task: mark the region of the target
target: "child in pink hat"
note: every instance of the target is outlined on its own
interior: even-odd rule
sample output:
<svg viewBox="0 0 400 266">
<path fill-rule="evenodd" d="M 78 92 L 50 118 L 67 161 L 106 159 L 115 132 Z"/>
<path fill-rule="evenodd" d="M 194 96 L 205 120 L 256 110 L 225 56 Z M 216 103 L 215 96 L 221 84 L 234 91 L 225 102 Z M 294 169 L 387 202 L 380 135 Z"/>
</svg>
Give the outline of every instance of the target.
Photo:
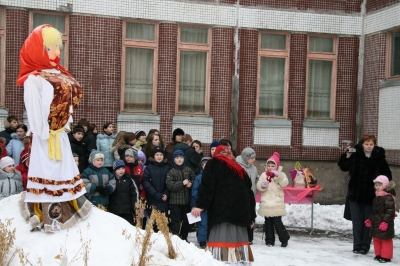
<svg viewBox="0 0 400 266">
<path fill-rule="evenodd" d="M 290 236 L 282 222 L 282 216 L 286 215 L 283 187 L 287 186 L 289 182 L 286 174 L 282 172 L 282 166 L 280 166 L 280 157 L 278 152 L 274 152 L 272 156 L 267 160 L 265 172 L 261 175 L 257 184 L 257 188 L 261 193 L 261 198 L 260 207 L 257 213 L 265 217 L 265 242 L 268 247 L 274 246 L 275 242 L 274 226 L 279 238 L 280 243 L 281 241 L 281 247 L 287 247 Z"/>
<path fill-rule="evenodd" d="M 374 180 L 376 192 L 375 191 L 376 196 L 373 201 L 373 209 L 371 214 L 365 222 L 366 227 L 370 228 L 369 234 L 373 239 L 375 256 L 374 259 L 382 263 L 391 262 L 393 255 L 393 248 L 394 228 L 395 204 L 394 189 L 395 185 L 394 181 L 389 181 L 388 177 L 381 175 Z"/>
</svg>

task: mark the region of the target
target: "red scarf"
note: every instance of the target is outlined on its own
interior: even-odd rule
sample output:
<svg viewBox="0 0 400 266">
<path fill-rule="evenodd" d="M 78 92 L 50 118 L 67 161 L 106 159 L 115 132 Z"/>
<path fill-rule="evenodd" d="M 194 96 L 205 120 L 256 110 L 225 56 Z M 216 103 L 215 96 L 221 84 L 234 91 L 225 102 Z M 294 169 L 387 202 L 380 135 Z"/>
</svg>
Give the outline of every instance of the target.
<svg viewBox="0 0 400 266">
<path fill-rule="evenodd" d="M 224 145 L 219 145 L 216 149 L 213 158 L 225 162 L 229 168 L 235 172 L 240 178 L 240 179 L 244 179 L 245 174 L 246 176 L 246 171 L 235 161 L 231 151 L 229 147 Z"/>
<path fill-rule="evenodd" d="M 20 52 L 20 69 L 18 77 L 16 84 L 21 87 L 30 74 L 37 75 L 39 74 L 38 71 L 46 69 L 56 69 L 69 76 L 71 75 L 64 67 L 58 64 L 56 66 L 52 66 L 49 59 L 48 54 L 44 45 L 42 34 L 42 28 L 47 26 L 52 27 L 51 25 L 45 24 L 39 26 L 35 28 L 25 41 L 22 48 Z"/>
</svg>

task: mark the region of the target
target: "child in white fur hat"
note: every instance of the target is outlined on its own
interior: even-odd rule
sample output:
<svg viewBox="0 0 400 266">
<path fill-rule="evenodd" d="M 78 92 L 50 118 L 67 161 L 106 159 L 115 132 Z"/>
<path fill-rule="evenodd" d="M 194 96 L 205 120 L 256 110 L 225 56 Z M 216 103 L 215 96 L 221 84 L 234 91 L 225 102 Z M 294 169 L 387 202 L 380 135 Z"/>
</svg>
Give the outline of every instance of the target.
<svg viewBox="0 0 400 266">
<path fill-rule="evenodd" d="M 0 161 L 0 200 L 12 195 L 17 194 L 23 191 L 22 181 L 22 177 L 20 172 L 17 170 L 15 170 L 14 164 L 14 160 L 10 157 L 8 156 L 4 156 Z"/>
<path fill-rule="evenodd" d="M 274 227 L 277 232 L 282 247 L 287 247 L 290 236 L 282 222 L 281 217 L 286 215 L 283 187 L 288 186 L 288 179 L 285 173 L 282 172 L 282 166 L 280 166 L 280 158 L 279 153 L 276 152 L 267 160 L 265 172 L 261 175 L 259 180 L 257 183 L 257 188 L 261 193 L 261 201 L 258 213 L 259 214 L 265 217 L 265 242 L 268 247 L 274 246 L 275 240 Z"/>
</svg>

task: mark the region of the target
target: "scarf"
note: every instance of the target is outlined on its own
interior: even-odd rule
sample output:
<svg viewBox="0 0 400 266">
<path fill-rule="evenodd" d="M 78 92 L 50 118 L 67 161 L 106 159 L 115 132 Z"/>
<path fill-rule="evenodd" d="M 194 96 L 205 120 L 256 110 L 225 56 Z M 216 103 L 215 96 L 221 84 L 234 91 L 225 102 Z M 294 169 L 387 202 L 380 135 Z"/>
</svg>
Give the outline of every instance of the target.
<svg viewBox="0 0 400 266">
<path fill-rule="evenodd" d="M 213 158 L 217 159 L 217 160 L 225 162 L 229 168 L 235 172 L 240 178 L 240 179 L 244 179 L 245 174 L 246 176 L 246 171 L 236 162 L 234 157 L 229 147 L 224 145 L 219 145 L 215 151 Z"/>
<path fill-rule="evenodd" d="M 25 41 L 22 48 L 20 52 L 20 69 L 17 81 L 17 86 L 22 86 L 30 74 L 38 75 L 40 70 L 49 69 L 56 69 L 69 76 L 71 75 L 64 67 L 58 64 L 55 66 L 51 66 L 46 49 L 43 44 L 42 28 L 47 27 L 53 27 L 49 24 L 45 24 L 39 26 L 35 28 Z"/>
<path fill-rule="evenodd" d="M 138 150 L 142 150 L 142 146 L 143 144 L 147 144 L 147 142 L 146 141 L 142 142 L 138 140 L 137 140 L 135 144 L 135 146 L 137 149 Z"/>
</svg>

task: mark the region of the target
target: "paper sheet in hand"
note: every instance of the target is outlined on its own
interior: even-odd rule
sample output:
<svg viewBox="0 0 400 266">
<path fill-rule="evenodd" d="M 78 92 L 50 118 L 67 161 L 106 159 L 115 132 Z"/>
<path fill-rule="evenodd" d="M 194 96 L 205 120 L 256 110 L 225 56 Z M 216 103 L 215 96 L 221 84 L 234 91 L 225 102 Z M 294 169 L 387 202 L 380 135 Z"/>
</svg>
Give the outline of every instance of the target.
<svg viewBox="0 0 400 266">
<path fill-rule="evenodd" d="M 200 215 L 197 217 L 193 216 L 191 213 L 187 213 L 188 220 L 189 224 L 193 224 L 193 223 L 201 221 L 201 219 Z"/>
</svg>

